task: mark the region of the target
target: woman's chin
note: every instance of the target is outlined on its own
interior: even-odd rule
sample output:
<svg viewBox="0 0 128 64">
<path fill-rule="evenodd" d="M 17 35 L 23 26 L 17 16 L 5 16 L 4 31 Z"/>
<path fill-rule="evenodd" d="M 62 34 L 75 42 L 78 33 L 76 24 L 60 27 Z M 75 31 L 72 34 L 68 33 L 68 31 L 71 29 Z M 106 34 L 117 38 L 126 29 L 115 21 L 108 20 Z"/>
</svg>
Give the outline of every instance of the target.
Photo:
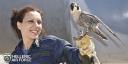
<svg viewBox="0 0 128 64">
<path fill-rule="evenodd" d="M 40 36 L 31 36 L 31 39 L 36 39 Z"/>
</svg>

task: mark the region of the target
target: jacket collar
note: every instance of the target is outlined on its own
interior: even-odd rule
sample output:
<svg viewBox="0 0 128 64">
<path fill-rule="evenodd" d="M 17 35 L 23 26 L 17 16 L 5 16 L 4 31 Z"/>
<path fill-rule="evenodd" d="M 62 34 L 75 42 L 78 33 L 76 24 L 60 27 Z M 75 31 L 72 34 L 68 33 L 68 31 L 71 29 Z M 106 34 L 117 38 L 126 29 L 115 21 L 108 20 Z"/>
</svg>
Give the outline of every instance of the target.
<svg viewBox="0 0 128 64">
<path fill-rule="evenodd" d="M 23 49 L 23 40 L 20 40 L 18 45 L 16 46 L 15 51 L 20 52 L 21 53 Z M 28 51 L 31 51 L 32 48 L 40 47 L 39 42 L 39 38 L 38 40 L 34 40 L 34 41 L 31 45 Z"/>
</svg>

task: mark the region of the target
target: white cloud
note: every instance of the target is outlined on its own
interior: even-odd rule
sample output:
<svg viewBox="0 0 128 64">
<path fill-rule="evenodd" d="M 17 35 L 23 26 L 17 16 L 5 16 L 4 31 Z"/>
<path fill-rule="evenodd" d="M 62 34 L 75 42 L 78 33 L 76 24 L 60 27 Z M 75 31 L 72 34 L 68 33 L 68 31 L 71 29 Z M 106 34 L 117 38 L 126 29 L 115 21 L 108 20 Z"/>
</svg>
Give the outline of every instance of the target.
<svg viewBox="0 0 128 64">
<path fill-rule="evenodd" d="M 128 11 L 122 14 L 124 19 L 128 18 Z"/>
<path fill-rule="evenodd" d="M 128 19 L 128 11 L 126 12 L 124 12 L 120 14 L 114 14 L 113 13 L 112 18 L 117 21 L 121 21 L 127 19 Z"/>
</svg>

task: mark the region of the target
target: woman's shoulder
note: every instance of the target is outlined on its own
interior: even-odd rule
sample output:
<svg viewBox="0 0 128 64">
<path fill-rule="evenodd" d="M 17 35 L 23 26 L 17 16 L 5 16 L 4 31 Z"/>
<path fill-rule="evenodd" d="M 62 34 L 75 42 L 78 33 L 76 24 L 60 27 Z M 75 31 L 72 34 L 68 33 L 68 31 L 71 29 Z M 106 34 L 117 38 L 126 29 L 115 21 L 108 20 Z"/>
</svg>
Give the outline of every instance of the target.
<svg viewBox="0 0 128 64">
<path fill-rule="evenodd" d="M 43 37 L 45 39 L 53 39 L 51 40 L 61 39 L 59 37 L 52 35 L 48 35 Z"/>
<path fill-rule="evenodd" d="M 41 38 L 40 37 L 40 41 L 53 41 L 51 42 L 58 40 L 59 40 L 61 39 L 56 36 L 52 35 L 48 35 L 46 36 L 45 36 Z"/>
<path fill-rule="evenodd" d="M 46 36 L 45 36 L 40 39 L 40 43 L 42 43 L 54 45 L 60 45 L 58 44 L 63 45 L 71 44 L 69 42 L 64 39 L 58 37 L 53 35 L 48 35 Z"/>
</svg>

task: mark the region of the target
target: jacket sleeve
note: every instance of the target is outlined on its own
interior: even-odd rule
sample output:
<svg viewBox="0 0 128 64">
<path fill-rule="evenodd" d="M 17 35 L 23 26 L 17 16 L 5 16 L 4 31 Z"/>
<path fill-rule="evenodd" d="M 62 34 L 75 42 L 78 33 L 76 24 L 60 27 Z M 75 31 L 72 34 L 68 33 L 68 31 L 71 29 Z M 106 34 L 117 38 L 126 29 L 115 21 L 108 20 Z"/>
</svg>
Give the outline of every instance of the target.
<svg viewBox="0 0 128 64">
<path fill-rule="evenodd" d="M 65 57 L 66 59 L 67 64 L 81 64 L 80 58 L 79 55 L 79 48 L 78 50 L 75 46 L 74 48 L 71 44 L 65 44 L 64 48 L 64 52 L 63 50 L 65 56 L 67 57 Z M 64 43 L 69 43 L 66 41 L 64 41 Z"/>
<path fill-rule="evenodd" d="M 54 44 L 52 44 L 54 52 L 53 58 L 54 56 L 55 60 L 54 58 L 55 62 L 55 64 L 64 63 L 66 62 L 66 64 L 81 64 L 80 61 L 81 63 L 79 56 L 79 49 L 78 49 L 75 47 L 74 47 L 68 42 L 66 40 L 55 37 L 52 36 L 52 41 L 54 41 Z"/>
</svg>

